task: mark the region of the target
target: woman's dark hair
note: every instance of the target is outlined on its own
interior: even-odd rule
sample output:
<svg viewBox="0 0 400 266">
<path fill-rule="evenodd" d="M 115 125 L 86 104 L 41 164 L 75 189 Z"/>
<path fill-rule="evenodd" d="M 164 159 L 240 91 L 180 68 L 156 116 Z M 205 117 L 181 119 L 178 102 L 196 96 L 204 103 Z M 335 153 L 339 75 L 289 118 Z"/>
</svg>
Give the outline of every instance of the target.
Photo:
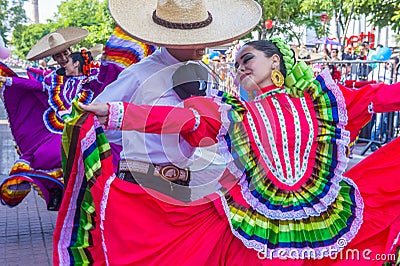
<svg viewBox="0 0 400 266">
<path fill-rule="evenodd" d="M 79 62 L 79 71 L 87 76 L 89 76 L 90 68 L 90 64 L 93 60 L 93 58 L 90 51 L 84 50 L 80 52 L 74 52 L 69 55 L 70 59 L 68 60 L 72 60 L 72 63 Z M 64 67 L 57 69 L 56 74 L 64 76 L 65 74 L 65 69 Z"/>
<path fill-rule="evenodd" d="M 255 41 L 252 41 L 245 44 L 245 46 L 250 46 L 257 50 L 262 51 L 265 55 L 267 58 L 271 58 L 274 54 L 277 54 L 280 58 L 280 72 L 284 75 L 282 76 L 286 77 L 286 70 L 285 63 L 283 59 L 283 55 L 278 48 L 272 41 L 266 40 L 259 40 Z"/>
<path fill-rule="evenodd" d="M 80 65 L 79 67 L 79 71 L 85 74 L 84 67 L 85 65 L 89 65 L 93 60 L 93 58 L 90 51 L 84 51 L 80 52 L 75 52 L 70 55 L 70 57 L 73 63 L 79 61 Z"/>
</svg>

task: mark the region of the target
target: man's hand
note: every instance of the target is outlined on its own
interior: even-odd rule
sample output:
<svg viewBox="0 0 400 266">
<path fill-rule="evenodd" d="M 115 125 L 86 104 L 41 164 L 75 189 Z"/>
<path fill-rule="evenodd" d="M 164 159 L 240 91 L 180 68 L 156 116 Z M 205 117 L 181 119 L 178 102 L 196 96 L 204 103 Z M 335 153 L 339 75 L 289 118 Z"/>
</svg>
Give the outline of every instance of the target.
<svg viewBox="0 0 400 266">
<path fill-rule="evenodd" d="M 108 105 L 104 103 L 92 103 L 88 105 L 87 105 L 80 103 L 79 102 L 79 107 L 85 111 L 93 113 L 97 116 L 100 123 L 104 125 L 108 122 Z"/>
</svg>

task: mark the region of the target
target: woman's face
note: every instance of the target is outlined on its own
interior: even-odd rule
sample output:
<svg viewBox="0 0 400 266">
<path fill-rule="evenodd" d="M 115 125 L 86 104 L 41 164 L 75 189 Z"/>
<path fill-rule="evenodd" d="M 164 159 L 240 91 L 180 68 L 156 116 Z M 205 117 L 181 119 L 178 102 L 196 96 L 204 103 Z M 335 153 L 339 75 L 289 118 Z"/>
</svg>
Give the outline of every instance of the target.
<svg viewBox="0 0 400 266">
<path fill-rule="evenodd" d="M 236 79 L 243 88 L 247 91 L 253 92 L 261 89 L 272 84 L 271 75 L 273 69 L 279 70 L 279 56 L 276 54 L 269 58 L 265 56 L 264 52 L 258 50 L 248 45 L 244 45 L 240 50 L 237 55 L 235 65 L 237 72 Z"/>
<path fill-rule="evenodd" d="M 65 75 L 68 76 L 77 76 L 79 71 L 78 72 L 79 67 L 79 63 L 78 61 L 74 63 L 72 59 L 72 58 L 69 57 L 68 62 L 64 65 L 65 71 Z"/>
</svg>

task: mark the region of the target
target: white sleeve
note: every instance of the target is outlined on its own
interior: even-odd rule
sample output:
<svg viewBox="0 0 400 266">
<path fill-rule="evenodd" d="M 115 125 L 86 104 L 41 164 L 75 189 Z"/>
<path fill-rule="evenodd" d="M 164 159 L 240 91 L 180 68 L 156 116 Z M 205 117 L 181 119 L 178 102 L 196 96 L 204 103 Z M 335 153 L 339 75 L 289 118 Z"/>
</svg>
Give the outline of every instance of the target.
<svg viewBox="0 0 400 266">
<path fill-rule="evenodd" d="M 105 87 L 103 91 L 92 101 L 95 102 L 99 102 L 103 103 L 117 101 L 124 101 L 129 102 L 132 96 L 137 89 L 140 85 L 140 81 L 135 74 L 135 65 L 132 65 L 121 72 L 116 80 Z"/>
</svg>

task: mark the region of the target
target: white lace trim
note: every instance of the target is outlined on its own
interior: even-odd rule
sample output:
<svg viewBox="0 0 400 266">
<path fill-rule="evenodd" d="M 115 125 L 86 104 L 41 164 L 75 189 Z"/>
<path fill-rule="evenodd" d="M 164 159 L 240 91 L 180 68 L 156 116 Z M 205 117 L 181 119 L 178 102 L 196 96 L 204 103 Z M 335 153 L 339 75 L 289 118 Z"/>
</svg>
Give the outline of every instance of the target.
<svg viewBox="0 0 400 266">
<path fill-rule="evenodd" d="M 310 129 L 310 135 L 308 139 L 305 151 L 303 157 L 303 163 L 301 166 L 300 174 L 302 178 L 304 175 L 308 168 L 309 157 L 314 139 L 314 130 L 313 123 L 310 112 L 307 105 L 306 100 L 304 97 L 301 100 L 302 107 L 308 124 Z M 300 138 L 301 136 L 301 131 L 300 133 Z M 295 157 L 297 156 L 295 153 Z"/>
<path fill-rule="evenodd" d="M 110 190 L 111 184 L 115 179 L 116 177 L 114 173 L 107 180 L 104 186 L 104 189 L 102 197 L 100 204 L 100 226 L 102 241 L 102 245 L 105 258 L 106 265 L 109 265 L 108 257 L 107 252 L 107 247 L 105 242 L 104 231 L 104 222 L 106 214 L 106 209 L 108 201 L 108 198 Z"/>
<path fill-rule="evenodd" d="M 350 142 L 350 132 L 345 129 L 348 120 L 347 111 L 345 100 L 343 94 L 338 86 L 333 80 L 330 74 L 329 70 L 325 69 L 327 70 L 322 71 L 320 75 L 324 80 L 326 86 L 331 90 L 334 95 L 336 99 L 339 117 L 339 121 L 337 127 L 341 128 L 341 138 L 336 139 L 337 146 L 338 150 L 338 159 L 337 157 L 338 164 L 334 171 L 335 175 L 343 175 L 347 167 L 349 159 L 347 156 L 347 148 Z"/>
<path fill-rule="evenodd" d="M 80 206 L 77 206 L 77 200 L 80 192 L 80 188 L 85 177 L 84 171 L 84 167 L 81 160 L 77 160 L 78 167 L 77 167 L 78 171 L 76 175 L 77 179 L 75 179 L 74 188 L 72 191 L 72 193 L 64 220 L 62 224 L 62 228 L 60 234 L 60 238 L 57 246 L 58 256 L 59 254 L 60 265 L 70 265 L 70 256 L 68 250 L 71 241 L 71 237 L 74 221 L 74 216 L 77 208 L 80 208 Z M 72 180 L 68 181 L 71 182 Z"/>
<path fill-rule="evenodd" d="M 303 219 L 312 216 L 317 216 L 321 213 L 327 210 L 329 206 L 333 203 L 338 195 L 341 188 L 339 184 L 343 178 L 343 174 L 347 167 L 348 161 L 346 154 L 346 148 L 350 139 L 349 132 L 343 128 L 347 123 L 347 113 L 344 98 L 339 88 L 332 79 L 328 71 L 324 71 L 321 76 L 324 80 L 325 84 L 333 93 L 337 101 L 339 117 L 338 127 L 341 128 L 341 138 L 337 139 L 336 143 L 338 151 L 338 163 L 334 171 L 335 176 L 331 180 L 332 184 L 328 192 L 324 197 L 320 199 L 318 203 L 310 206 L 311 207 L 303 207 L 301 210 L 288 212 L 284 212 L 281 210 L 272 210 L 260 202 L 258 198 L 254 197 L 249 188 L 249 186 L 245 176 L 240 179 L 239 183 L 243 197 L 247 203 L 260 213 L 271 219 L 281 219 L 285 220 L 296 219 Z M 275 176 L 276 170 L 273 168 L 269 168 Z M 272 167 L 271 163 L 267 160 L 266 160 L 267 166 Z"/>
<path fill-rule="evenodd" d="M 190 109 L 193 113 L 195 117 L 195 124 L 191 132 L 193 132 L 197 130 L 200 125 L 200 115 L 197 110 L 193 108 L 189 108 L 189 111 Z"/>
<path fill-rule="evenodd" d="M 338 105 L 339 122 L 340 122 L 338 125 L 344 128 L 347 124 L 348 118 L 347 114 L 347 110 L 344 97 L 340 89 L 337 84 L 333 81 L 332 77 L 330 74 L 329 70 L 325 69 L 320 74 L 320 75 L 324 80 L 326 86 L 331 90 L 335 97 Z"/>
<path fill-rule="evenodd" d="M 335 176 L 331 179 L 332 184 L 327 194 L 322 198 L 321 198 L 317 204 L 310 205 L 310 207 L 302 207 L 299 211 L 290 210 L 292 211 L 273 210 L 269 209 L 266 205 L 260 202 L 258 198 L 254 197 L 252 194 L 245 176 L 240 179 L 239 184 L 241 187 L 242 196 L 250 206 L 258 212 L 271 219 L 288 220 L 298 220 L 308 218 L 311 216 L 319 216 L 321 213 L 326 211 L 330 205 L 334 202 L 338 195 L 340 190 L 339 182 L 343 179 L 339 176 Z"/>
<path fill-rule="evenodd" d="M 357 234 L 363 222 L 362 217 L 363 209 L 364 205 L 359 191 L 354 183 L 346 178 L 342 180 L 344 180 L 355 187 L 355 198 L 357 206 L 356 207 L 356 216 L 348 232 L 339 238 L 337 242 L 331 245 L 321 247 L 313 248 L 303 247 L 305 248 L 280 248 L 268 249 L 271 255 L 270 259 L 277 258 L 285 259 L 289 258 L 284 254 L 293 254 L 294 251 L 297 254 L 303 254 L 305 251 L 310 252 L 314 252 L 316 258 L 319 259 L 333 255 L 338 253 L 346 247 Z M 263 255 L 266 250 L 266 245 L 255 240 L 249 240 L 245 238 L 236 231 L 233 227 L 230 217 L 230 210 L 227 202 L 224 196 L 221 192 L 217 192 L 221 195 L 220 199 L 225 213 L 228 218 L 229 224 L 232 232 L 235 237 L 239 238 L 246 247 L 257 251 Z M 330 254 L 327 250 L 333 251 Z"/>
<path fill-rule="evenodd" d="M 86 136 L 81 140 L 81 148 L 82 152 L 88 149 L 94 142 L 95 144 L 96 138 L 96 133 L 94 128 L 91 128 L 90 131 L 88 131 Z"/>
<path fill-rule="evenodd" d="M 224 158 L 225 162 L 226 162 L 227 168 L 232 175 L 237 178 L 239 178 L 243 176 L 244 171 L 238 168 L 235 164 L 234 159 L 229 151 L 227 142 L 226 141 L 224 136 L 227 134 L 231 123 L 227 115 L 228 109 L 229 111 L 232 107 L 224 103 L 217 97 L 215 97 L 214 100 L 218 105 L 219 107 L 219 112 L 221 115 L 221 122 L 222 124 L 218 136 L 217 134 L 218 146 L 220 151 L 220 155 Z"/>
<path fill-rule="evenodd" d="M 124 116 L 124 106 L 122 102 L 110 102 L 112 103 L 108 103 L 109 107 L 108 122 L 106 126 L 106 129 L 110 129 L 113 130 L 117 129 L 121 129 Z"/>
</svg>

